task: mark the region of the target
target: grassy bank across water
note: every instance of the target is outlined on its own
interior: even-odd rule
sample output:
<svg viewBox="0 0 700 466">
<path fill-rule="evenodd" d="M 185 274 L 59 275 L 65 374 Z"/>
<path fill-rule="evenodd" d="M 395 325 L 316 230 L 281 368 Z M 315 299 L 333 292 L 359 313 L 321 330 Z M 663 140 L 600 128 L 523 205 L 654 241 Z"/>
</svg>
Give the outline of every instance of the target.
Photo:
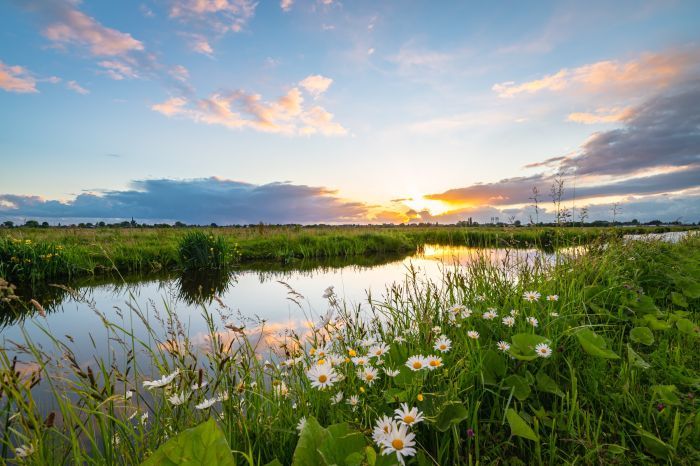
<svg viewBox="0 0 700 466">
<path fill-rule="evenodd" d="M 117 273 L 149 273 L 167 270 L 186 269 L 191 256 L 182 257 L 183 239 L 192 233 L 201 232 L 211 237 L 217 253 L 212 249 L 210 260 L 213 269 L 234 265 L 238 262 L 265 261 L 283 262 L 306 258 L 347 257 L 363 255 L 411 253 L 424 244 L 460 245 L 479 247 L 532 247 L 552 250 L 557 247 L 585 244 L 597 239 L 631 233 L 645 233 L 671 231 L 666 227 L 613 228 L 557 228 L 535 227 L 504 228 L 427 227 L 269 227 L 259 226 L 247 228 L 97 228 L 93 229 L 43 228 L 24 228 L 0 229 L 0 275 L 19 281 L 27 281 Z M 231 255 L 219 251 L 222 246 L 230 249 Z"/>
<path fill-rule="evenodd" d="M 54 336 L 54 348 L 32 344 L 30 325 L 38 325 L 49 334 L 49 322 L 39 318 L 26 326 L 25 341 L 0 351 L 0 455 L 7 460 L 21 455 L 23 464 L 172 464 L 181 456 L 202 464 L 250 465 L 396 465 L 400 459 L 410 465 L 539 464 L 698 464 L 700 460 L 700 357 L 700 238 L 692 237 L 678 243 L 610 241 L 605 247 L 592 246 L 585 254 L 562 256 L 552 264 L 520 269 L 515 280 L 510 270 L 480 260 L 463 269 L 449 270 L 436 283 L 412 277 L 387 288 L 386 295 L 368 304 L 362 314 L 329 291 L 325 292 L 332 315 L 310 327 L 260 338 L 262 328 L 241 329 L 235 313 L 226 307 L 201 308 L 209 327 L 209 337 L 197 342 L 189 338 L 186 326 L 169 309 L 162 309 L 163 319 L 155 322 L 135 307 L 124 322 L 103 322 L 113 344 L 108 357 L 78 365 L 72 351 L 80 343 Z M 50 393 L 54 414 L 43 411 L 33 394 L 42 388 Z M 138 339 L 125 323 L 134 319 L 148 325 L 148 339 Z M 151 364 L 139 365 L 134 355 L 144 356 Z"/>
</svg>

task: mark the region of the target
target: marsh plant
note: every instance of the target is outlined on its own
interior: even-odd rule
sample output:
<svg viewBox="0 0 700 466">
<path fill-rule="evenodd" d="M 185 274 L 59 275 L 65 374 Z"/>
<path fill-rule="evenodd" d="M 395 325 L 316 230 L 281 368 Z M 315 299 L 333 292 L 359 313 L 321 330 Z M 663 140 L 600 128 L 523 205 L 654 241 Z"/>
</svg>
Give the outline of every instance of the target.
<svg viewBox="0 0 700 466">
<path fill-rule="evenodd" d="M 696 397 L 700 388 L 698 312 L 700 308 L 700 238 L 690 238 L 673 245 L 656 242 L 615 242 L 533 267 L 494 265 L 484 260 L 446 271 L 438 282 L 425 279 L 418 271 L 409 270 L 404 281 L 388 287 L 380 298 L 370 295 L 364 308 L 348 305 L 331 287 L 322 292 L 328 306 L 318 315 L 305 308 L 303 297 L 289 288 L 289 300 L 307 315 L 307 326 L 281 331 L 235 314 L 220 301 L 200 310 L 210 330 L 205 338 L 193 336 L 169 308 L 142 310 L 129 303 L 121 321 L 102 320 L 112 346 L 107 357 L 77 362 L 71 338 L 53 335 L 47 321 L 38 316 L 32 324 L 51 337 L 54 348 L 39 347 L 25 330 L 25 341 L 7 345 L 0 358 L 0 393 L 1 453 L 6 462 L 21 464 L 291 464 L 295 465 L 486 464 L 699 464 L 700 414 Z M 148 338 L 138 339 L 129 328 L 133 318 L 148 326 Z M 48 395 L 48 402 L 38 403 L 39 390 Z"/>
<path fill-rule="evenodd" d="M 234 261 L 238 259 L 239 251 L 238 253 L 237 244 L 229 244 L 223 236 L 211 234 L 203 231 L 195 230 L 184 235 L 180 241 L 178 251 L 181 264 L 185 271 L 200 270 L 223 269 L 232 265 Z"/>
</svg>

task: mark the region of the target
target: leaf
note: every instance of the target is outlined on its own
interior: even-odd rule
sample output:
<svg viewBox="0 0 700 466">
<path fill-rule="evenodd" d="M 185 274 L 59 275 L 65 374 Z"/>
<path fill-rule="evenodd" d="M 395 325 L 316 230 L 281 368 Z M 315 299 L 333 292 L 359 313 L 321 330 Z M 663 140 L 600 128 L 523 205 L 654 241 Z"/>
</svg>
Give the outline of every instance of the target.
<svg viewBox="0 0 700 466">
<path fill-rule="evenodd" d="M 630 332 L 630 339 L 636 343 L 640 343 L 648 346 L 654 343 L 654 336 L 651 330 L 647 327 L 634 327 Z"/>
<path fill-rule="evenodd" d="M 454 424 L 458 424 L 469 417 L 469 412 L 460 401 L 454 401 L 446 403 L 438 415 L 436 421 L 436 428 L 441 432 L 445 432 Z"/>
<path fill-rule="evenodd" d="M 648 327 L 655 331 L 661 331 L 669 329 L 670 325 L 665 321 L 660 320 L 652 315 L 645 315 L 643 319 Z"/>
<path fill-rule="evenodd" d="M 647 369 L 651 367 L 649 363 L 648 363 L 639 355 L 635 352 L 629 344 L 627 344 L 628 356 L 628 361 L 631 366 L 643 369 Z"/>
<path fill-rule="evenodd" d="M 324 464 L 323 459 L 318 450 L 330 437 L 328 431 L 322 427 L 314 417 L 308 417 L 302 431 L 293 455 L 292 466 L 319 465 Z"/>
<path fill-rule="evenodd" d="M 506 372 L 506 364 L 504 358 L 493 350 L 489 349 L 484 354 L 481 367 L 483 378 L 485 383 L 494 385 L 497 384 Z"/>
<path fill-rule="evenodd" d="M 387 403 L 393 403 L 406 402 L 408 397 L 407 391 L 400 388 L 390 388 L 384 393 L 384 397 Z"/>
<path fill-rule="evenodd" d="M 283 466 L 281 462 L 277 459 L 276 458 L 271 461 L 267 463 L 263 466 Z"/>
<path fill-rule="evenodd" d="M 511 434 L 535 441 L 540 441 L 538 436 L 521 416 L 513 409 L 509 408 L 506 412 L 506 417 L 511 429 Z"/>
<path fill-rule="evenodd" d="M 542 371 L 539 371 L 536 376 L 537 385 L 537 389 L 544 392 L 551 393 L 558 396 L 563 397 L 565 396 L 564 392 L 560 389 L 557 383 L 550 377 Z"/>
<path fill-rule="evenodd" d="M 673 304 L 680 307 L 687 308 L 688 306 L 687 300 L 685 298 L 681 293 L 676 292 L 672 292 L 671 295 L 671 300 Z"/>
<path fill-rule="evenodd" d="M 647 314 L 653 314 L 659 311 L 653 300 L 650 296 L 644 295 L 640 295 L 636 301 L 632 302 L 630 307 L 638 314 L 644 315 Z"/>
<path fill-rule="evenodd" d="M 326 430 L 330 437 L 318 447 L 318 451 L 328 465 L 337 464 L 339 465 L 348 464 L 348 458 L 358 453 L 360 457 L 360 463 L 364 456 L 363 452 L 367 444 L 366 439 L 361 433 L 351 430 L 347 423 L 340 423 L 329 426 Z M 356 460 L 351 459 L 351 462 Z"/>
<path fill-rule="evenodd" d="M 676 280 L 676 285 L 682 290 L 683 294 L 689 298 L 694 299 L 700 298 L 700 284 L 696 281 L 689 278 L 683 278 L 679 280 Z"/>
<path fill-rule="evenodd" d="M 653 385 L 652 388 L 654 395 L 655 400 L 660 401 L 666 404 L 671 405 L 680 405 L 681 401 L 676 393 L 677 389 L 675 385 Z"/>
<path fill-rule="evenodd" d="M 640 430 L 639 433 L 642 443 L 649 453 L 660 459 L 664 460 L 668 459 L 672 451 L 672 447 L 656 437 L 652 434 L 644 430 Z"/>
<path fill-rule="evenodd" d="M 608 359 L 619 359 L 619 356 L 615 353 L 607 348 L 607 344 L 604 338 L 598 335 L 587 327 L 576 332 L 576 336 L 584 351 L 593 356 Z"/>
<path fill-rule="evenodd" d="M 527 380 L 519 375 L 511 375 L 503 380 L 504 386 L 513 391 L 513 395 L 520 401 L 526 400 L 531 391 L 530 386 Z"/>
<path fill-rule="evenodd" d="M 205 464 L 213 466 L 235 466 L 235 461 L 230 448 L 223 432 L 214 419 L 211 418 L 197 426 L 183 431 L 178 434 L 159 447 L 152 455 L 143 462 L 140 466 L 173 466 L 177 465 L 190 466 Z"/>
<path fill-rule="evenodd" d="M 686 334 L 697 334 L 697 329 L 694 323 L 688 319 L 684 318 L 680 318 L 682 319 L 677 320 L 676 325 L 679 331 Z"/>
<path fill-rule="evenodd" d="M 538 357 L 534 350 L 535 346 L 540 343 L 547 343 L 550 341 L 546 338 L 538 335 L 526 333 L 521 333 L 513 336 L 511 341 L 512 341 L 511 347 L 508 353 L 515 358 L 520 360 L 529 361 L 536 359 Z"/>
</svg>

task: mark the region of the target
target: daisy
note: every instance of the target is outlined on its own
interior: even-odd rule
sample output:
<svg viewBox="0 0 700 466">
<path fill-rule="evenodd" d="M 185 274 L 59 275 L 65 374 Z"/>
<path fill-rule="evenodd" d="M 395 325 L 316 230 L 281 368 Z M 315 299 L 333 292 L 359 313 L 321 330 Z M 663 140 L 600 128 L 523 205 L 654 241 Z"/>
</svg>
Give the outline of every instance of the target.
<svg viewBox="0 0 700 466">
<path fill-rule="evenodd" d="M 172 405 L 177 406 L 181 405 L 185 402 L 187 398 L 187 394 L 183 393 L 179 394 L 174 394 L 169 397 L 168 396 L 168 400 Z"/>
<path fill-rule="evenodd" d="M 311 382 L 311 387 L 322 389 L 332 386 L 337 380 L 338 376 L 334 369 L 328 365 L 316 365 L 310 368 L 307 372 L 307 376 Z"/>
<path fill-rule="evenodd" d="M 435 326 L 432 328 L 432 332 L 436 334 L 440 334 L 441 332 L 441 328 L 439 326 Z"/>
<path fill-rule="evenodd" d="M 519 314 L 519 310 L 515 309 L 513 309 L 510 311 L 510 315 L 514 317 L 515 317 Z"/>
<path fill-rule="evenodd" d="M 18 458 L 26 458 L 30 456 L 34 453 L 34 449 L 33 445 L 29 444 L 26 444 L 15 448 L 15 456 Z"/>
<path fill-rule="evenodd" d="M 559 313 L 555 312 L 551 312 L 550 315 L 552 317 L 558 317 L 559 315 Z"/>
<path fill-rule="evenodd" d="M 201 389 L 207 386 L 208 385 L 208 381 L 204 381 L 204 380 L 200 383 L 196 382 L 192 384 L 192 390 L 196 390 Z"/>
<path fill-rule="evenodd" d="M 529 317 L 528 316 L 527 321 L 532 327 L 537 327 L 538 325 L 538 320 L 534 317 Z"/>
<path fill-rule="evenodd" d="M 371 356 L 379 358 L 388 352 L 389 348 L 389 346 L 383 343 L 378 343 L 380 344 L 376 344 L 369 349 L 369 353 Z"/>
<path fill-rule="evenodd" d="M 411 370 L 416 371 L 420 370 L 426 367 L 427 361 L 425 357 L 421 355 L 414 356 L 410 356 L 406 362 L 406 366 L 410 368 Z"/>
<path fill-rule="evenodd" d="M 359 397 L 356 395 L 351 395 L 347 400 L 347 402 L 352 408 L 354 410 L 356 409 L 359 403 Z"/>
<path fill-rule="evenodd" d="M 358 377 L 362 379 L 366 383 L 371 386 L 378 377 L 379 377 L 377 369 L 370 366 L 368 366 L 361 369 L 357 372 Z"/>
<path fill-rule="evenodd" d="M 372 438 L 377 444 L 381 444 L 388 434 L 390 434 L 394 427 L 395 423 L 389 416 L 383 415 L 381 418 L 377 419 L 375 426 L 373 430 Z"/>
<path fill-rule="evenodd" d="M 523 297 L 526 301 L 531 302 L 535 302 L 539 300 L 541 296 L 540 292 L 534 291 L 527 291 L 523 293 Z"/>
<path fill-rule="evenodd" d="M 442 335 L 435 341 L 434 348 L 435 350 L 440 352 L 445 353 L 449 351 L 451 347 L 451 340 L 444 335 Z"/>
<path fill-rule="evenodd" d="M 558 295 L 548 295 L 546 298 L 547 301 L 558 301 L 559 298 Z"/>
<path fill-rule="evenodd" d="M 543 358 L 547 358 L 551 356 L 552 352 L 552 350 L 548 344 L 544 343 L 540 343 L 535 346 L 535 351 L 538 356 Z"/>
<path fill-rule="evenodd" d="M 406 339 L 402 336 L 396 336 L 394 339 L 395 342 L 400 343 L 405 343 L 406 341 Z"/>
<path fill-rule="evenodd" d="M 392 378 L 397 376 L 400 374 L 400 370 L 398 370 L 383 368 L 384 372 L 388 377 L 392 377 Z"/>
<path fill-rule="evenodd" d="M 507 317 L 503 317 L 502 320 L 503 325 L 510 327 L 513 327 L 515 323 L 515 318 L 511 316 L 505 316 Z"/>
<path fill-rule="evenodd" d="M 385 455 L 396 453 L 398 461 L 403 465 L 405 464 L 403 457 L 406 456 L 414 456 L 416 453 L 414 437 L 415 439 L 415 434 L 408 432 L 408 427 L 405 425 L 395 425 L 382 441 L 382 454 Z"/>
<path fill-rule="evenodd" d="M 450 313 L 456 316 L 458 316 L 467 308 L 463 305 L 459 304 L 455 305 L 453 305 L 449 310 Z"/>
<path fill-rule="evenodd" d="M 331 285 L 325 289 L 323 295 L 321 296 L 325 299 L 328 299 L 332 297 L 334 294 L 334 286 Z"/>
<path fill-rule="evenodd" d="M 274 385 L 273 386 L 273 392 L 279 396 L 281 397 L 285 397 L 289 394 L 289 390 L 285 382 L 281 381 L 280 382 Z M 256 383 L 254 382 L 252 383 L 251 384 L 251 388 L 254 388 Z M 314 367 L 318 367 L 320 366 L 316 366 Z"/>
<path fill-rule="evenodd" d="M 124 396 L 124 399 L 127 400 L 131 399 L 133 396 L 134 390 L 130 390 L 132 389 L 128 390 L 127 390 Z"/>
<path fill-rule="evenodd" d="M 471 330 L 467 332 L 467 336 L 472 339 L 477 340 L 479 337 L 480 336 L 478 331 Z"/>
<path fill-rule="evenodd" d="M 419 409 L 415 407 L 409 409 L 407 403 L 401 403 L 400 408 L 395 410 L 395 419 L 402 424 L 408 426 L 412 426 L 424 420 L 423 413 L 417 410 Z"/>
<path fill-rule="evenodd" d="M 216 397 L 214 398 L 206 399 L 206 398 L 200 403 L 194 406 L 198 410 L 202 410 L 207 409 L 214 405 L 218 400 Z"/>
<path fill-rule="evenodd" d="M 155 388 L 159 388 L 164 387 L 168 385 L 179 375 L 180 371 L 178 368 L 176 371 L 166 376 L 163 376 L 161 379 L 153 381 L 143 381 L 143 387 L 149 390 Z"/>
<path fill-rule="evenodd" d="M 296 428 L 299 433 L 301 433 L 306 425 L 306 423 L 307 421 L 305 416 L 303 416 L 298 422 Z"/>
<path fill-rule="evenodd" d="M 325 345 L 317 347 L 314 352 L 315 356 L 320 359 L 326 358 L 326 356 L 330 354 L 332 352 L 332 348 L 330 344 L 325 344 Z"/>
<path fill-rule="evenodd" d="M 340 403 L 343 399 L 344 395 L 342 391 L 339 391 L 337 394 L 331 397 L 331 401 L 333 405 Z"/>
<path fill-rule="evenodd" d="M 491 308 L 489 308 L 487 312 L 485 312 L 482 314 L 482 318 L 486 320 L 491 320 L 495 319 L 498 315 L 495 309 Z"/>
<path fill-rule="evenodd" d="M 428 369 L 433 370 L 443 366 L 441 365 L 443 365 L 441 357 L 437 356 L 431 356 L 428 356 L 427 360 L 428 364 Z"/>
<path fill-rule="evenodd" d="M 359 357 L 354 357 L 353 356 L 352 361 L 355 365 L 362 366 L 366 365 L 369 363 L 369 359 L 367 357 L 361 356 L 357 356 Z"/>
<path fill-rule="evenodd" d="M 504 341 L 499 341 L 497 344 L 498 349 L 501 351 L 505 352 L 509 350 L 510 349 L 510 345 L 508 342 Z"/>
</svg>

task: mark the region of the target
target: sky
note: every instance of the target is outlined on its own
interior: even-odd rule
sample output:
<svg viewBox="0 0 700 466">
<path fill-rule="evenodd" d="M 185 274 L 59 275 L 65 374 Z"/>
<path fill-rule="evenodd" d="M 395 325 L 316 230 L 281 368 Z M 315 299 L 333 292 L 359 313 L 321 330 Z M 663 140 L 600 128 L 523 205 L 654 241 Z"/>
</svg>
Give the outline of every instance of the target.
<svg viewBox="0 0 700 466">
<path fill-rule="evenodd" d="M 584 211 L 590 220 L 626 219 L 700 222 L 700 3 L 696 1 L 513 1 L 483 2 L 288 0 L 155 0 L 112 2 L 92 0 L 9 0 L 0 3 L 0 220 L 43 219 L 51 223 L 135 218 L 141 222 L 235 223 L 373 223 L 485 221 L 552 219 L 551 186 L 563 180 L 563 202 L 577 220 Z M 538 189 L 538 212 L 533 207 L 533 188 Z"/>
</svg>

